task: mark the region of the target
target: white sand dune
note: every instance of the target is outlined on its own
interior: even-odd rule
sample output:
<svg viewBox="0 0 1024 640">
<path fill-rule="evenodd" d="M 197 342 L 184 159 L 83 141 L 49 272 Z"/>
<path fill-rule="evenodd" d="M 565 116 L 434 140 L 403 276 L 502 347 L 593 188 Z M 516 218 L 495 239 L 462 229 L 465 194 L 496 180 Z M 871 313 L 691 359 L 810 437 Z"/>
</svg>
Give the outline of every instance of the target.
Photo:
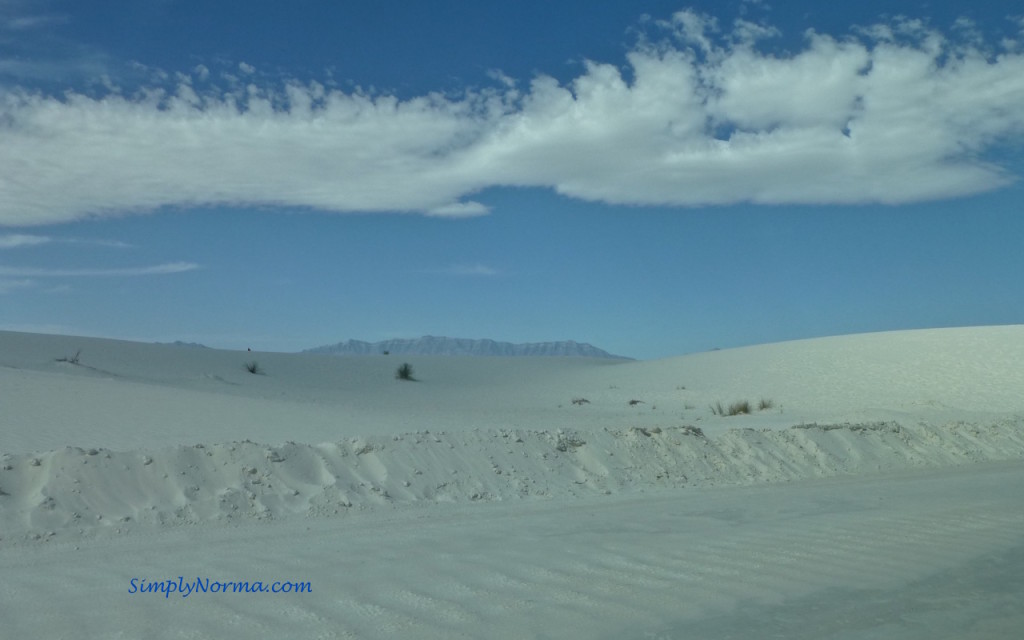
<svg viewBox="0 0 1024 640">
<path fill-rule="evenodd" d="M 704 353 L 650 362 L 549 358 L 342 357 L 222 351 L 84 338 L 0 332 L 0 616 L 12 637 L 571 637 L 1002 638 L 1024 622 L 1024 325 L 842 336 Z M 315 591 L 305 594 L 130 593 L 131 581 L 179 580 L 309 581 Z M 750 415 L 714 416 L 712 405 L 750 400 Z M 413 364 L 418 382 L 396 381 L 393 370 L 405 359 Z M 265 373 L 253 376 L 243 365 L 255 359 Z"/>
</svg>

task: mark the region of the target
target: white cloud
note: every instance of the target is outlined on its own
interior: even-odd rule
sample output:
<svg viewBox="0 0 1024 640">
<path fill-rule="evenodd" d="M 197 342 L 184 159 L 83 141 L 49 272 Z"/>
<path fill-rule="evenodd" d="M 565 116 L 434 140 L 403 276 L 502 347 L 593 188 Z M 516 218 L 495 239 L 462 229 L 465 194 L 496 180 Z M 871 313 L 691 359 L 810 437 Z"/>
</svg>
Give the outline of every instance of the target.
<svg viewBox="0 0 1024 640">
<path fill-rule="evenodd" d="M 463 277 L 489 277 L 502 275 L 502 272 L 492 267 L 479 263 L 473 264 L 452 264 L 444 267 L 423 269 L 416 272 L 421 274 L 448 276 Z"/>
<path fill-rule="evenodd" d="M 59 15 L 32 15 L 30 16 L 21 16 L 8 19 L 3 22 L 2 26 L 7 29 L 21 31 L 37 29 L 67 22 L 67 17 Z"/>
<path fill-rule="evenodd" d="M 0 249 L 6 249 L 30 246 L 36 246 L 52 242 L 52 237 L 27 234 L 5 234 L 0 236 Z"/>
<path fill-rule="evenodd" d="M 59 238 L 30 234 L 0 234 L 0 250 L 16 248 L 36 246 L 53 243 L 76 244 L 92 245 L 115 248 L 128 248 L 132 246 L 120 241 L 96 239 L 68 238 Z"/>
<path fill-rule="evenodd" d="M 983 50 L 966 22 L 947 37 L 920 21 L 904 20 L 863 28 L 844 39 L 810 32 L 801 51 L 766 54 L 754 42 L 777 34 L 774 28 L 740 20 L 727 32 L 708 16 L 682 11 L 660 25 L 671 42 L 643 42 L 628 54 L 629 74 L 610 64 L 591 62 L 568 84 L 542 75 L 523 85 L 497 74 L 497 88 L 452 96 L 433 94 L 407 100 L 294 82 L 277 89 L 237 78 L 222 89 L 199 89 L 185 76 L 169 89 L 150 87 L 132 94 L 116 91 L 97 97 L 72 92 L 55 97 L 18 89 L 0 95 L 0 225 L 43 225 L 97 216 L 145 213 L 163 206 L 201 204 L 291 206 L 338 212 L 410 212 L 453 217 L 485 214 L 488 207 L 467 197 L 493 186 L 541 187 L 584 200 L 629 204 L 694 206 L 735 203 L 900 203 L 966 195 L 1004 186 L 1017 177 L 984 160 L 987 149 L 996 143 L 1019 144 L 1024 130 L 1024 54 Z"/>
<path fill-rule="evenodd" d="M 0 324 L 0 330 L 4 331 L 45 334 L 51 334 L 71 336 L 86 336 L 90 335 L 88 332 L 73 326 L 57 324 L 27 324 L 21 323 L 13 324 Z M 106 337 L 104 336 L 95 336 L 98 337 Z"/>
<path fill-rule="evenodd" d="M 100 76 L 108 71 L 107 61 L 103 56 L 89 52 L 81 52 L 64 59 L 28 59 L 21 57 L 0 58 L 0 77 L 14 78 L 20 81 L 63 81 L 70 78 L 84 77 L 95 78 Z"/>
<path fill-rule="evenodd" d="M 473 217 L 487 214 L 490 208 L 476 201 L 467 201 L 465 202 L 456 202 L 432 208 L 426 212 L 429 215 L 441 217 Z"/>
<path fill-rule="evenodd" d="M 714 49 L 714 45 L 711 34 L 719 32 L 718 20 L 713 17 L 690 10 L 684 10 L 676 13 L 672 16 L 671 20 L 658 22 L 661 26 L 673 32 L 676 38 L 689 45 L 695 45 L 705 54 L 711 53 Z"/>
<path fill-rule="evenodd" d="M 144 267 L 93 269 L 78 268 L 74 269 L 60 269 L 0 266 L 0 278 L 34 278 L 57 277 L 128 277 L 175 274 L 195 270 L 200 268 L 198 264 L 183 262 L 176 262 Z"/>
<path fill-rule="evenodd" d="M 21 279 L 15 280 L 3 278 L 0 278 L 0 295 L 10 293 L 16 290 L 34 287 L 35 283 L 32 279 Z"/>
<path fill-rule="evenodd" d="M 498 275 L 499 273 L 496 269 L 482 264 L 468 264 L 464 265 L 453 265 L 437 271 L 436 273 L 445 275 L 462 276 L 483 276 L 485 277 Z"/>
<path fill-rule="evenodd" d="M 133 245 L 123 242 L 124 241 L 96 239 L 89 239 L 69 238 L 59 240 L 57 241 L 75 244 L 83 244 L 90 245 L 113 248 L 132 248 Z"/>
</svg>

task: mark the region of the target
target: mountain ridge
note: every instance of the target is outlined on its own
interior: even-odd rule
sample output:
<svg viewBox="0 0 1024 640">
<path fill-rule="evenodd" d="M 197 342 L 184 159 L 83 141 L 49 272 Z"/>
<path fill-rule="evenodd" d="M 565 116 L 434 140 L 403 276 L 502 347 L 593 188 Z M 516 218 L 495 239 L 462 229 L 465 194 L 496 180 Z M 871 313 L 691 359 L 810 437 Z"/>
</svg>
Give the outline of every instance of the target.
<svg viewBox="0 0 1024 640">
<path fill-rule="evenodd" d="M 373 342 L 351 340 L 306 349 L 301 353 L 317 353 L 335 355 L 374 355 L 379 354 L 414 355 L 504 356 L 508 357 L 537 356 L 588 357 L 627 360 L 632 358 L 612 354 L 587 343 L 572 341 L 558 341 L 531 343 L 515 343 L 484 339 L 453 338 L 440 336 L 425 336 L 411 339 L 395 339 Z"/>
</svg>

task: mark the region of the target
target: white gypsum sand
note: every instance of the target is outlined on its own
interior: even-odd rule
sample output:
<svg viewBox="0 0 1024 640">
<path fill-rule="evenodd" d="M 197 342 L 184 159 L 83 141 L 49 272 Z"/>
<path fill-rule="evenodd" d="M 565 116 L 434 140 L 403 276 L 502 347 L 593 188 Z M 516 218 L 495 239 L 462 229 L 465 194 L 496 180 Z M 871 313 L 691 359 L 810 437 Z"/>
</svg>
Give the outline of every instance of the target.
<svg viewBox="0 0 1024 640">
<path fill-rule="evenodd" d="M 1005 638 L 1024 621 L 1024 325 L 854 335 L 702 353 L 646 363 L 552 358 L 341 357 L 220 351 L 83 338 L 0 332 L 0 616 L 10 637 L 425 637 L 563 637 Z M 133 585 L 189 580 L 310 582 L 313 593 L 130 593 Z M 744 400 L 753 405 L 750 415 L 715 416 L 712 407 Z M 395 380 L 395 368 L 409 361 L 419 382 Z M 244 368 L 257 360 L 262 375 Z"/>
</svg>

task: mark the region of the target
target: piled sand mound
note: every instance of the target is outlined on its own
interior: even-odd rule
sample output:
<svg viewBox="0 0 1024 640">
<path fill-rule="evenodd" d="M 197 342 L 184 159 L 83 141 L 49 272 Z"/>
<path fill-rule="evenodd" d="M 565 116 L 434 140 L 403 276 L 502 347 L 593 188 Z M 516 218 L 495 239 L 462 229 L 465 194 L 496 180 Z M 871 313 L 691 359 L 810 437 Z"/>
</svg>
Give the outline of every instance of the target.
<svg viewBox="0 0 1024 640">
<path fill-rule="evenodd" d="M 1024 459 L 1024 419 L 983 425 L 956 423 L 938 426 L 879 423 L 835 425 L 801 425 L 781 430 L 733 429 L 711 439 L 695 426 L 607 429 L 593 431 L 481 430 L 354 437 L 336 443 L 269 446 L 248 441 L 211 445 L 180 446 L 149 451 L 67 448 L 42 454 L 4 455 L 0 461 L 0 543 L 60 539 L 130 531 L 150 527 L 297 517 L 333 516 L 354 509 L 448 502 L 494 501 L 625 493 L 662 488 L 789 481 L 797 479 L 877 472 L 909 467 L 937 467 L 985 461 Z"/>
</svg>

